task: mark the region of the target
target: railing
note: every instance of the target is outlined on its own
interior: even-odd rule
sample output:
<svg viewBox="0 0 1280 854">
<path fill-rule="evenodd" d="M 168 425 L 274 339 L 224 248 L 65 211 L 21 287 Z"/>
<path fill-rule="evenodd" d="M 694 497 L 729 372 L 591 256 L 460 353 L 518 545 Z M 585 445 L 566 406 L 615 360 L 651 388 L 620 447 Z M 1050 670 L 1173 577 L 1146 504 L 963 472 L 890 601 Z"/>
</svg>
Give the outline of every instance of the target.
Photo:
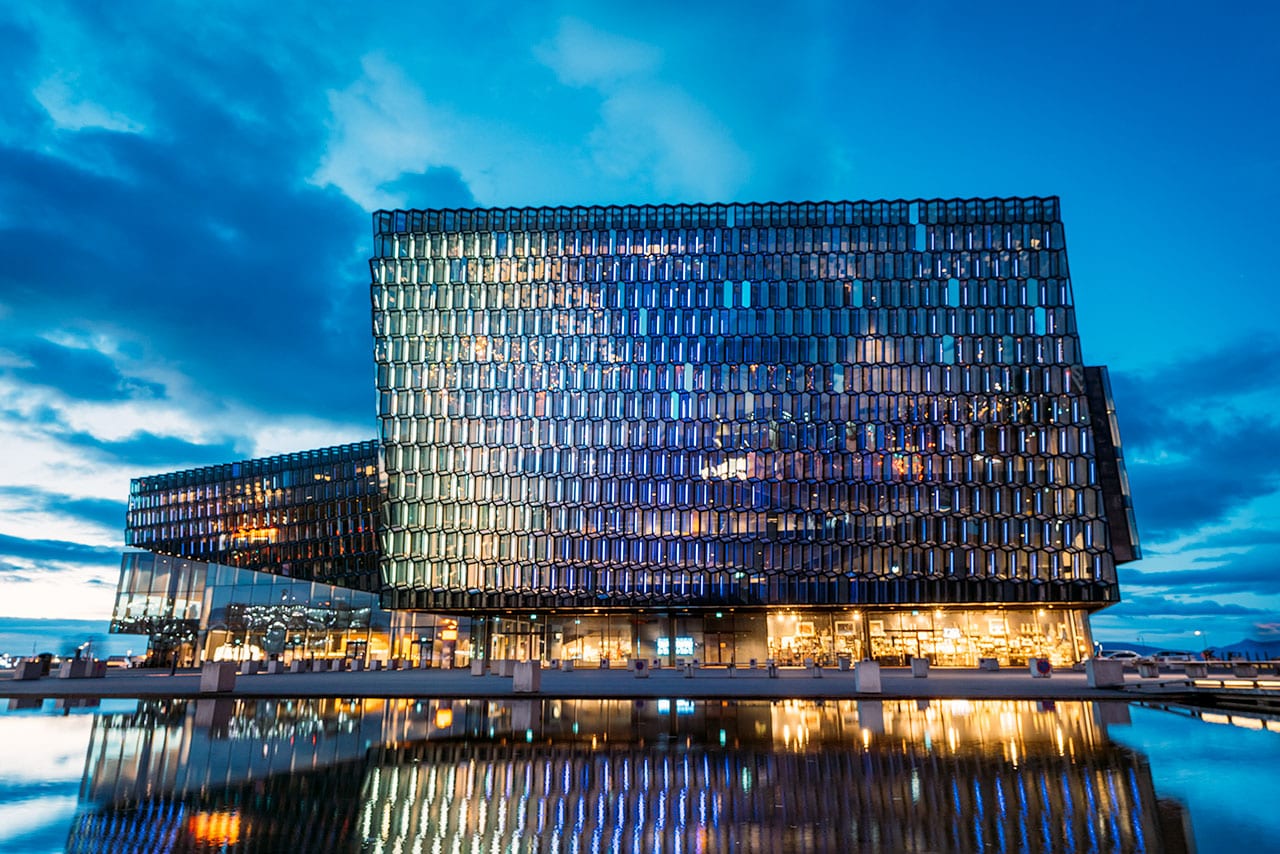
<svg viewBox="0 0 1280 854">
<path fill-rule="evenodd" d="M 1129 683 L 1126 688 L 1140 690 L 1165 691 L 1179 690 L 1192 691 L 1207 691 L 1258 692 L 1270 696 L 1280 697 L 1280 679 L 1242 678 L 1207 678 L 1203 677 L 1189 678 L 1166 679 L 1147 683 Z"/>
</svg>

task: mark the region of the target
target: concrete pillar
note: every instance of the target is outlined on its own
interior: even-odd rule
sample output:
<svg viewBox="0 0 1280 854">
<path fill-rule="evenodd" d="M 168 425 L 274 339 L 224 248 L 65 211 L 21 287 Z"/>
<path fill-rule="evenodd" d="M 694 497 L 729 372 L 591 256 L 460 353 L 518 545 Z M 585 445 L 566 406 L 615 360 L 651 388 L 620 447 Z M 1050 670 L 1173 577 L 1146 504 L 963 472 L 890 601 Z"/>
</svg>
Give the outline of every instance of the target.
<svg viewBox="0 0 1280 854">
<path fill-rule="evenodd" d="M 1092 658 L 1085 661 L 1086 682 L 1089 688 L 1107 688 L 1124 686 L 1124 675 L 1123 662 L 1118 660 Z"/>
<path fill-rule="evenodd" d="M 205 662 L 202 667 L 200 682 L 200 693 L 222 693 L 234 690 L 236 679 L 236 663 L 232 661 L 221 661 L 217 662 Z"/>
<path fill-rule="evenodd" d="M 865 660 L 857 662 L 854 669 L 855 693 L 882 693 L 880 667 L 877 662 Z"/>
<path fill-rule="evenodd" d="M 43 663 L 38 659 L 24 659 L 19 662 L 12 678 L 15 680 L 39 680 L 43 674 Z"/>
<path fill-rule="evenodd" d="M 512 690 L 516 693 L 536 693 L 540 691 L 541 675 L 540 661 L 522 661 L 514 663 L 513 672 L 513 686 Z"/>
</svg>

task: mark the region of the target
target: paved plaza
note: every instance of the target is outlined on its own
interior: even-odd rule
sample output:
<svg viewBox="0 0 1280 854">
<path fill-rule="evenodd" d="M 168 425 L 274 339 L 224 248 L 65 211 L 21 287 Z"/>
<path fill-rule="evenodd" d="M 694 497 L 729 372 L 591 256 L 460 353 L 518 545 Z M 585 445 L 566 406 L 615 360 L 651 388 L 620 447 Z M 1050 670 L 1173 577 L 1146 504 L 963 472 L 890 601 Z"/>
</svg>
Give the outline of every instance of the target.
<svg viewBox="0 0 1280 854">
<path fill-rule="evenodd" d="M 744 699 L 837 699 L 869 696 L 855 692 L 854 672 L 824 669 L 819 678 L 803 668 L 779 668 L 777 678 L 770 678 L 765 670 L 700 668 L 687 677 L 678 669 L 661 668 L 641 679 L 628 670 L 542 670 L 539 697 L 584 699 L 637 698 Z M 395 671 L 238 675 L 231 697 L 445 698 L 500 698 L 513 696 L 513 679 L 495 675 L 472 676 L 468 669 L 419 669 Z M 913 678 L 909 669 L 887 668 L 881 670 L 881 698 L 1030 699 L 1116 699 L 1124 696 L 1122 690 L 1088 688 L 1083 672 L 1057 671 L 1049 678 L 1034 678 L 1024 669 L 1008 669 L 995 672 L 966 669 L 932 669 L 926 678 Z M 60 679 L 51 676 L 31 681 L 11 681 L 0 675 L 0 696 L 87 697 L 191 697 L 200 695 L 200 675 L 194 670 L 171 675 L 166 671 L 112 669 L 104 678 Z"/>
</svg>

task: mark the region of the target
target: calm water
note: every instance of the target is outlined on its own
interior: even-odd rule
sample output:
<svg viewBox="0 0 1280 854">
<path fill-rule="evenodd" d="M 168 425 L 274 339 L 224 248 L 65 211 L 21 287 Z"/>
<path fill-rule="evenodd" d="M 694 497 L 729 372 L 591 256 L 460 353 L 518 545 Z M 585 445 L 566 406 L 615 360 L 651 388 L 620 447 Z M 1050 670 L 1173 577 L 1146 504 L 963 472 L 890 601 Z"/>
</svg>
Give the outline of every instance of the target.
<svg viewBox="0 0 1280 854">
<path fill-rule="evenodd" d="M 644 852 L 763 851 L 1268 851 L 1280 834 L 1280 724 L 1246 719 L 1195 719 L 1178 713 L 1119 704 L 945 701 L 773 702 L 605 701 L 202 700 L 198 701 L 106 701 L 94 708 L 63 708 L 50 700 L 0 715 L 0 851 Z"/>
</svg>

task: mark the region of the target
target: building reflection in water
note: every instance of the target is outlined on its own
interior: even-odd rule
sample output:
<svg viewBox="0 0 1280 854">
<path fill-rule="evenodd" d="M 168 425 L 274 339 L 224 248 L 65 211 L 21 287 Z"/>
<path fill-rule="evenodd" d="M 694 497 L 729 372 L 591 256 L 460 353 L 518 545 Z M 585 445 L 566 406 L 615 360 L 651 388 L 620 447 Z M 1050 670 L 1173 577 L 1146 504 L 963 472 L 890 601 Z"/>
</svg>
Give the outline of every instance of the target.
<svg viewBox="0 0 1280 854">
<path fill-rule="evenodd" d="M 318 850 L 379 852 L 526 851 L 708 852 L 715 851 L 1177 851 L 1189 846 L 1185 816 L 1175 803 L 1158 802 L 1144 758 L 1106 739 L 1106 716 L 1127 714 L 1127 707 L 1074 703 L 935 701 L 697 702 L 674 699 L 634 701 L 454 701 L 220 700 L 142 702 L 132 715 L 102 715 L 95 724 L 70 851 L 211 851 Z"/>
</svg>

